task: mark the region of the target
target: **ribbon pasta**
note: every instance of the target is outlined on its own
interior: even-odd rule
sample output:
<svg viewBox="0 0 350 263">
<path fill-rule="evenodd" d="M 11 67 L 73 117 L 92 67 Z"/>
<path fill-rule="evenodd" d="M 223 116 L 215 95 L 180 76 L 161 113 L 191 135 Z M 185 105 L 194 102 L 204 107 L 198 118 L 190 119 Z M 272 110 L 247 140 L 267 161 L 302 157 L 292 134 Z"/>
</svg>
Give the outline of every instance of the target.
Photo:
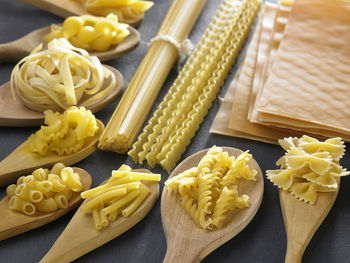
<svg viewBox="0 0 350 263">
<path fill-rule="evenodd" d="M 72 195 L 72 192 L 80 192 L 82 188 L 82 185 L 78 174 L 74 172 L 72 168 L 66 167 L 61 163 L 56 163 L 51 170 L 40 168 L 36 170 L 30 175 L 21 177 L 17 180 L 17 184 L 12 184 L 7 187 L 6 192 L 9 199 L 9 208 L 23 213 L 27 215 L 34 215 L 36 211 L 43 212 L 53 212 L 58 209 L 67 207 Z M 66 180 L 67 177 L 72 179 Z"/>
<path fill-rule="evenodd" d="M 266 177 L 275 185 L 284 190 L 289 191 L 297 198 L 307 203 L 315 204 L 317 197 L 317 192 L 329 192 L 338 190 L 338 184 L 335 178 L 349 175 L 350 172 L 338 164 L 345 151 L 345 147 L 343 142 L 340 137 L 327 139 L 326 141 L 321 142 L 314 138 L 305 135 L 300 138 L 294 138 L 290 137 L 279 140 L 279 143 L 286 152 L 276 163 L 281 168 L 276 170 L 266 170 Z"/>
<path fill-rule="evenodd" d="M 11 87 L 12 95 L 16 100 L 16 94 L 19 96 L 25 106 L 35 111 L 43 111 L 48 109 L 61 111 L 71 106 L 79 104 L 83 106 L 109 94 L 114 88 L 116 84 L 116 79 L 114 74 L 108 69 L 102 66 L 98 58 L 94 56 L 90 57 L 87 51 L 73 46 L 64 38 L 54 39 L 48 43 L 47 49 L 43 50 L 41 45 L 34 49 L 30 55 L 19 61 L 12 71 L 11 78 Z"/>
<path fill-rule="evenodd" d="M 227 152 L 223 152 L 222 148 L 213 146 L 200 161 L 197 167 L 191 168 L 183 172 L 178 175 L 168 179 L 165 183 L 169 190 L 174 190 L 180 193 L 182 205 L 185 210 L 189 215 L 198 225 L 204 229 L 218 229 L 222 227 L 227 217 L 227 213 L 237 208 L 241 209 L 248 206 L 249 196 L 244 194 L 240 196 L 237 190 L 237 179 L 242 178 L 246 180 L 256 180 L 257 171 L 251 168 L 245 163 L 249 161 L 253 158 L 248 152 L 244 152 L 236 158 L 233 156 L 229 156 Z"/>
</svg>

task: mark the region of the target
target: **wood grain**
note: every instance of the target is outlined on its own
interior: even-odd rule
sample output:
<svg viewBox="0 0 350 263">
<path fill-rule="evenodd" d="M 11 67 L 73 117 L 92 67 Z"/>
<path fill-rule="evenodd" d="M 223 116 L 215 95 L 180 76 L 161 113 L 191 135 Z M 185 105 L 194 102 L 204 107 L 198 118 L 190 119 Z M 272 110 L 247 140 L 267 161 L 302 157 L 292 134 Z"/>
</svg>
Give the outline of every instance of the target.
<svg viewBox="0 0 350 263">
<path fill-rule="evenodd" d="M 136 224 L 147 215 L 154 205 L 159 195 L 159 182 L 143 181 L 150 189 L 150 193 L 148 196 L 137 210 L 127 218 L 123 217 L 118 217 L 115 221 L 109 222 L 108 226 L 104 227 L 100 230 L 96 230 L 94 226 L 92 216 L 82 211 L 82 205 L 88 201 L 86 199 L 75 214 L 67 226 L 64 231 L 56 241 L 52 247 L 40 262 L 43 263 L 57 263 L 70 262 L 93 250 L 117 237 L 129 229 Z M 149 172 L 148 170 L 138 169 L 139 172 Z"/>
<path fill-rule="evenodd" d="M 173 191 L 169 192 L 167 187 L 164 188 L 161 201 L 161 208 L 162 222 L 167 242 L 167 250 L 165 258 L 163 262 L 180 262 L 184 263 L 191 262 L 199 262 L 212 251 L 232 238 L 245 228 L 255 215 L 261 203 L 263 195 L 264 187 L 262 173 L 259 166 L 253 158 L 248 164 L 250 168 L 258 170 L 257 177 L 257 181 L 238 180 L 238 191 L 240 195 L 245 194 L 249 195 L 249 208 L 237 209 L 230 213 L 223 227 L 218 230 L 205 230 L 199 227 L 185 211 L 182 207 L 179 194 Z M 173 177 L 186 170 L 192 167 L 197 166 L 201 158 L 207 153 L 208 148 L 195 154 L 186 159 L 176 167 L 169 177 Z M 224 151 L 228 152 L 230 156 L 233 155 L 236 157 L 243 152 L 234 148 L 222 147 Z"/>
<path fill-rule="evenodd" d="M 298 199 L 289 192 L 281 190 L 279 192 L 281 208 L 285 225 L 287 237 L 287 248 L 285 260 L 285 263 L 300 263 L 304 252 L 308 244 L 316 231 L 328 214 L 335 201 L 339 191 L 324 193 L 318 193 L 318 197 L 316 202 L 313 206 Z M 340 186 L 340 179 L 337 177 L 338 186 Z"/>
<path fill-rule="evenodd" d="M 82 200 L 80 196 L 80 192 L 73 192 L 71 198 L 68 203 L 68 207 L 63 209 L 58 209 L 57 211 L 50 213 L 46 213 L 36 212 L 33 216 L 29 216 L 24 214 L 20 212 L 14 211 L 9 208 L 9 200 L 8 195 L 0 201 L 0 209 L 1 213 L 0 222 L 0 241 L 8 238 L 25 232 L 41 226 L 55 220 L 60 217 L 64 215 L 76 207 L 80 204 Z M 84 170 L 73 166 L 74 171 L 80 175 L 80 179 L 82 183 L 83 191 L 90 189 L 92 181 L 91 175 Z"/>
<path fill-rule="evenodd" d="M 84 148 L 77 152 L 67 155 L 59 155 L 53 152 L 49 152 L 42 156 L 38 154 L 30 152 L 27 147 L 27 141 L 22 144 L 17 148 L 0 163 L 0 186 L 4 186 L 14 182 L 23 174 L 31 174 L 32 171 L 38 168 L 47 168 L 58 162 L 60 162 L 68 166 L 73 164 L 85 158 L 95 151 L 97 147 L 97 143 L 99 138 L 102 133 L 104 128 L 103 123 L 97 120 L 99 128 L 98 133 L 94 136 L 86 140 Z"/>
</svg>

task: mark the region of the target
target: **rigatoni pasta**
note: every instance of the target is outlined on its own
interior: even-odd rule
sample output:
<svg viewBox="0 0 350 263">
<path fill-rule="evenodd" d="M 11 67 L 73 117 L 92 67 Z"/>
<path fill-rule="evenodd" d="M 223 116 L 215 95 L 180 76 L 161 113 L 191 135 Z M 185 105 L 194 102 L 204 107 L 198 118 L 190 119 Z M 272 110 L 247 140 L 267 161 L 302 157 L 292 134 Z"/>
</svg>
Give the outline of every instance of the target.
<svg viewBox="0 0 350 263">
<path fill-rule="evenodd" d="M 72 168 L 68 167 L 61 163 L 56 163 L 51 170 L 40 168 L 34 171 L 32 175 L 23 176 L 18 179 L 16 184 L 9 185 L 6 190 L 6 192 L 9 198 L 9 208 L 23 213 L 27 215 L 34 215 L 36 211 L 43 212 L 53 212 L 58 209 L 67 207 L 72 196 L 72 191 L 78 192 L 82 189 L 79 175 L 74 172 Z M 70 178 L 67 180 L 62 178 Z"/>
<path fill-rule="evenodd" d="M 88 200 L 82 206 L 82 210 L 92 214 L 93 223 L 96 229 L 99 230 L 104 226 L 108 226 L 108 221 L 115 221 L 119 214 L 124 217 L 130 216 L 144 201 L 150 192 L 150 189 L 140 181 L 143 180 L 160 181 L 160 174 L 153 174 L 133 172 L 130 166 L 123 165 L 116 171 L 112 171 L 112 176 L 104 184 L 81 193 L 81 197 Z"/>
<path fill-rule="evenodd" d="M 248 151 L 244 152 L 237 157 L 229 156 L 227 152 L 223 152 L 222 148 L 213 146 L 200 161 L 197 166 L 189 169 L 183 172 L 178 175 L 168 179 L 165 183 L 169 190 L 178 191 L 181 197 L 182 206 L 189 215 L 201 228 L 210 230 L 220 228 L 224 225 L 228 212 L 240 208 L 248 207 L 249 195 L 239 195 L 237 187 L 237 179 L 241 178 L 247 180 L 256 180 L 257 171 L 249 168 L 247 164 L 253 157 Z M 232 180 L 227 180 L 228 176 Z"/>
</svg>

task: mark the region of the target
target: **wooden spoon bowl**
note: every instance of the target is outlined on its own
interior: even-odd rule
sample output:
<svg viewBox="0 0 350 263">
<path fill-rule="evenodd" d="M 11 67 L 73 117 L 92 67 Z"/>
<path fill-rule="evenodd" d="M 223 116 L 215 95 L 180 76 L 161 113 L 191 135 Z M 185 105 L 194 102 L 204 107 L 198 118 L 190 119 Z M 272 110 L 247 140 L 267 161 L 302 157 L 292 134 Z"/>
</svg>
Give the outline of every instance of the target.
<svg viewBox="0 0 350 263">
<path fill-rule="evenodd" d="M 39 29 L 33 31 L 25 36 L 21 38 L 8 43 L 0 44 L 0 61 L 16 62 L 24 57 L 29 55 L 35 47 L 36 48 L 39 44 L 43 43 L 45 48 L 46 44 L 43 37 L 51 31 L 50 26 Z M 132 27 L 127 28 L 131 32 L 123 41 L 116 45 L 111 46 L 108 50 L 104 51 L 94 52 L 89 52 L 91 56 L 96 56 L 102 61 L 113 59 L 117 58 L 127 53 L 136 48 L 140 41 L 140 35 L 138 31 Z"/>
<path fill-rule="evenodd" d="M 19 212 L 10 209 L 8 203 L 9 205 L 9 200 L 8 196 L 4 197 L 0 202 L 0 209 L 1 213 L 0 222 L 0 241 L 16 235 L 20 234 L 48 223 L 57 219 L 64 215 L 76 207 L 80 204 L 82 200 L 80 196 L 80 192 L 73 192 L 72 196 L 68 203 L 68 207 L 63 209 L 58 209 L 57 211 L 49 213 L 36 212 L 33 216 L 29 216 Z M 74 167 L 73 170 L 80 175 L 80 179 L 83 187 L 83 191 L 90 189 L 92 181 L 91 175 L 84 170 L 76 167 Z"/>
<path fill-rule="evenodd" d="M 30 174 L 34 170 L 40 168 L 47 168 L 53 166 L 55 163 L 60 162 L 68 166 L 78 162 L 88 156 L 96 150 L 98 141 L 104 129 L 104 125 L 101 121 L 97 120 L 99 128 L 98 133 L 94 136 L 90 138 L 85 141 L 85 145 L 82 149 L 77 152 L 67 155 L 59 155 L 53 152 L 49 152 L 44 155 L 40 155 L 29 151 L 27 145 L 27 141 L 24 142 L 2 161 L 0 163 L 0 186 L 4 186 L 14 182 L 18 179 L 18 177 L 24 174 Z"/>
<path fill-rule="evenodd" d="M 279 194 L 281 207 L 286 231 L 287 237 L 287 248 L 285 260 L 285 263 L 300 263 L 304 252 L 308 244 L 316 231 L 327 216 L 335 201 L 339 191 L 318 193 L 317 201 L 313 206 L 298 199 L 289 192 L 280 189 Z M 340 186 L 340 179 L 337 177 L 338 190 Z"/>
<path fill-rule="evenodd" d="M 36 7 L 40 9 L 44 10 L 61 17 L 65 18 L 69 16 L 75 15 L 79 15 L 88 14 L 82 2 L 78 0 L 59 0 L 61 1 L 53 0 L 19 0 L 19 1 Z M 143 16 L 139 19 L 126 19 L 123 22 L 133 26 L 137 26 L 142 22 Z"/>
<path fill-rule="evenodd" d="M 118 217 L 115 221 L 109 222 L 109 225 L 97 231 L 94 226 L 92 216 L 83 212 L 82 207 L 87 201 L 86 199 L 75 214 L 63 232 L 45 256 L 40 262 L 43 263 L 70 262 L 106 243 L 122 234 L 136 224 L 147 215 L 154 205 L 159 195 L 159 186 L 158 182 L 145 181 L 144 183 L 149 187 L 150 193 L 138 209 L 127 218 L 123 217 Z M 142 169 L 138 169 L 139 172 L 149 172 L 148 170 Z"/>
<path fill-rule="evenodd" d="M 225 224 L 221 229 L 215 230 L 205 230 L 199 227 L 186 212 L 183 208 L 180 199 L 180 195 L 173 191 L 169 192 L 167 187 L 164 188 L 161 201 L 161 208 L 162 222 L 167 242 L 167 251 L 163 262 L 180 262 L 184 263 L 191 262 L 198 262 L 218 247 L 232 238 L 245 228 L 255 215 L 262 201 L 264 187 L 262 173 L 259 166 L 253 158 L 248 164 L 251 169 L 257 170 L 257 181 L 238 180 L 238 191 L 240 195 L 245 194 L 249 195 L 249 207 L 242 209 L 237 209 L 229 214 Z M 207 153 L 208 148 L 189 157 L 179 164 L 173 171 L 169 177 L 170 178 L 192 167 L 197 166 L 201 158 Z M 224 151 L 228 152 L 230 156 L 234 155 L 236 157 L 243 152 L 234 148 L 226 147 L 222 147 Z"/>
<path fill-rule="evenodd" d="M 41 112 L 32 110 L 27 107 L 22 103 L 21 99 L 17 96 L 16 101 L 12 95 L 10 85 L 10 81 L 0 86 L 0 126 L 22 127 L 31 126 L 37 126 L 43 123 L 44 119 L 44 114 Z M 113 72 L 116 78 L 116 85 L 112 92 L 103 97 L 88 104 L 84 106 L 93 112 L 100 111 L 114 101 L 121 93 L 123 89 L 124 83 L 123 77 L 119 71 L 114 68 L 110 66 L 103 65 Z M 106 82 L 102 88 L 103 89 L 107 88 L 109 82 Z M 81 99 L 80 103 L 84 102 L 88 97 L 86 96 Z M 43 111 L 46 109 L 42 109 Z"/>
</svg>

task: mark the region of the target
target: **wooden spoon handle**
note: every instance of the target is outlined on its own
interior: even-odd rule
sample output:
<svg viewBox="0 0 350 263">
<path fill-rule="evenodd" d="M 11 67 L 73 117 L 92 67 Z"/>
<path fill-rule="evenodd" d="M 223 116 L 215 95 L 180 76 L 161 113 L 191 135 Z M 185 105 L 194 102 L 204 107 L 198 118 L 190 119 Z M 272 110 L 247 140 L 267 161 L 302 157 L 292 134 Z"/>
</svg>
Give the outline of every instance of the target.
<svg viewBox="0 0 350 263">
<path fill-rule="evenodd" d="M 3 44 L 0 44 L 0 61 L 12 62 L 16 62 L 20 60 L 22 58 L 28 55 L 28 51 L 20 47 L 18 40 Z"/>
<path fill-rule="evenodd" d="M 186 243 L 185 239 L 183 243 L 173 243 L 167 244 L 167 249 L 165 257 L 163 260 L 163 263 L 181 262 L 182 263 L 195 263 L 200 262 L 200 253 L 194 244 L 186 244 Z"/>
<path fill-rule="evenodd" d="M 287 244 L 287 249 L 285 259 L 285 263 L 301 263 L 302 257 L 306 247 L 306 245 L 302 246 L 301 244 L 295 244 L 295 242 L 292 242 L 288 241 Z"/>
</svg>

